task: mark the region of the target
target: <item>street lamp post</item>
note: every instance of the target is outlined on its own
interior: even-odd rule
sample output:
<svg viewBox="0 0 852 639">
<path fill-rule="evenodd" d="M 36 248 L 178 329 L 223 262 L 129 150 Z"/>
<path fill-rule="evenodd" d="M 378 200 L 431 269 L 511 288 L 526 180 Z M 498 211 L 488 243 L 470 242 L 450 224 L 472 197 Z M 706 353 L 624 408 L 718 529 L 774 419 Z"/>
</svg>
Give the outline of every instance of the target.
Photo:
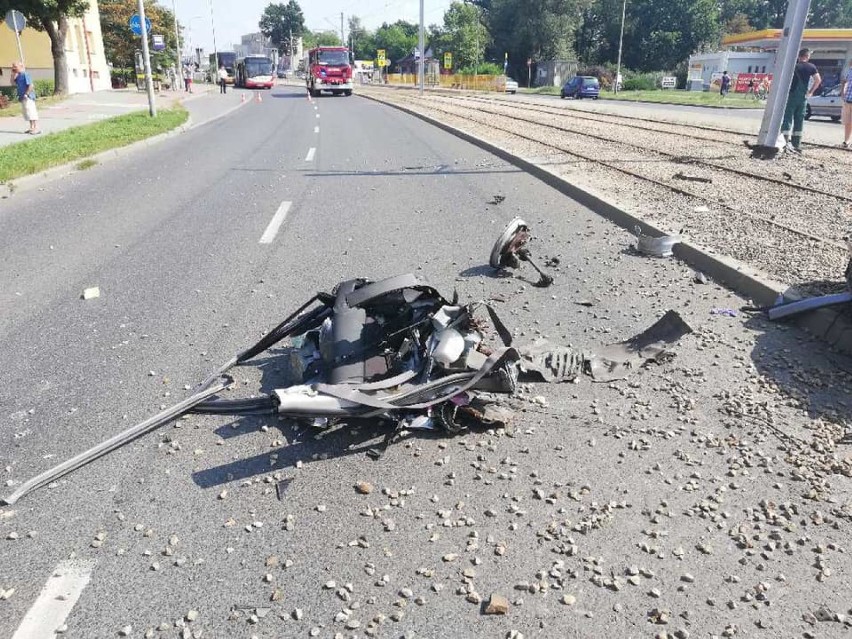
<svg viewBox="0 0 852 639">
<path fill-rule="evenodd" d="M 219 67 L 218 49 L 217 48 L 215 30 L 215 25 L 213 15 L 213 0 L 209 0 L 210 14 L 211 26 L 214 51 L 214 68 L 212 72 L 212 77 L 215 78 L 215 75 Z"/>
<path fill-rule="evenodd" d="M 420 56 L 419 55 L 418 76 L 419 93 L 422 95 L 424 91 L 425 71 L 425 39 L 424 16 L 424 0 L 420 0 L 420 19 L 418 44 Z"/>
<path fill-rule="evenodd" d="M 204 16 L 200 15 L 197 15 L 190 18 L 188 26 L 189 42 L 188 55 L 189 53 L 190 59 L 194 57 L 193 41 L 192 36 L 192 23 L 197 19 L 204 19 Z"/>
<path fill-rule="evenodd" d="M 620 71 L 621 65 L 624 29 L 626 10 L 626 4 L 627 0 L 623 0 L 622 14 L 620 32 L 616 77 L 614 84 L 614 92 L 617 94 L 619 90 L 619 81 L 621 76 Z"/>
</svg>

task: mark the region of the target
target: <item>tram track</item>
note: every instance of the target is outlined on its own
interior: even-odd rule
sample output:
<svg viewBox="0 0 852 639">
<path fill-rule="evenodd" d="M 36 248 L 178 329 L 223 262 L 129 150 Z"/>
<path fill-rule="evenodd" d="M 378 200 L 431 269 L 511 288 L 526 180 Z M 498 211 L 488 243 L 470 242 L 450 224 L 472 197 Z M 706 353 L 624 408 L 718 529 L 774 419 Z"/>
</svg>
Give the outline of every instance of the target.
<svg viewBox="0 0 852 639">
<path fill-rule="evenodd" d="M 452 99 L 403 95 L 382 94 L 382 101 L 394 102 L 491 139 L 525 157 L 534 157 L 557 172 L 594 190 L 604 189 L 629 209 L 636 209 L 640 216 L 675 232 L 680 231 L 700 244 L 761 269 L 776 279 L 800 286 L 802 290 L 817 293 L 836 289 L 832 282 L 844 268 L 848 253 L 842 236 L 852 219 L 846 198 L 836 198 L 834 193 L 800 189 L 786 183 L 728 171 L 726 167 L 693 165 L 687 149 L 680 155 L 661 156 L 646 148 L 599 136 L 590 139 L 583 130 L 564 130 L 544 118 L 537 121 L 515 112 L 496 112 L 482 104 L 473 109 L 463 101 L 455 105 Z M 668 177 L 684 170 L 684 166 L 694 166 L 693 172 L 714 176 L 699 188 Z M 758 197 L 728 197 L 731 184 L 745 192 L 763 188 Z M 820 216 L 806 215 L 813 206 L 820 210 Z"/>
</svg>

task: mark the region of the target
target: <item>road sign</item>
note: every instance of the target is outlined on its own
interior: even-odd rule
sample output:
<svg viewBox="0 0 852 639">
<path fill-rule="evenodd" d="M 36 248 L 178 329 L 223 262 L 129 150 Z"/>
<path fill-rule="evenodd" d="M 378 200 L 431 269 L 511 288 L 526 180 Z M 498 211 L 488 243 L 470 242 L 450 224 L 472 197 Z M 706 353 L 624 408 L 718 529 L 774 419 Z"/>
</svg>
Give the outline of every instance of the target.
<svg viewBox="0 0 852 639">
<path fill-rule="evenodd" d="M 21 12 L 14 10 L 9 10 L 5 16 L 5 21 L 8 28 L 18 33 L 22 32 L 26 26 L 26 18 Z"/>
<path fill-rule="evenodd" d="M 142 32 L 142 27 L 140 18 L 139 14 L 135 14 L 131 16 L 129 21 L 129 25 L 133 33 L 141 36 Z M 146 17 L 145 21 L 145 25 L 146 33 L 150 33 L 151 27 L 151 21 Z"/>
<path fill-rule="evenodd" d="M 157 51 L 161 51 L 165 49 L 165 43 L 163 35 L 151 34 L 152 42 L 152 46 L 153 50 Z"/>
<path fill-rule="evenodd" d="M 453 52 L 445 52 L 443 58 L 443 65 L 445 69 L 452 69 L 453 63 Z"/>
<path fill-rule="evenodd" d="M 377 49 L 377 58 L 378 66 L 381 67 L 387 66 L 386 55 L 386 49 Z"/>
<path fill-rule="evenodd" d="M 665 76 L 661 78 L 661 88 L 666 89 L 676 89 L 677 78 L 673 76 Z"/>
</svg>

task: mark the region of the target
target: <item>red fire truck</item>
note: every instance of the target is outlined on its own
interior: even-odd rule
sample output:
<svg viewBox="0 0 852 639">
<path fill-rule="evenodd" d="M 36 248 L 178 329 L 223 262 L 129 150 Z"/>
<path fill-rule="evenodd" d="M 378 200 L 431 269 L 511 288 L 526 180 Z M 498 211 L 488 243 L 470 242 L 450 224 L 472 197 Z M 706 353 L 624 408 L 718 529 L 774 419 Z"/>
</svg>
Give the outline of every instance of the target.
<svg viewBox="0 0 852 639">
<path fill-rule="evenodd" d="M 319 46 L 308 51 L 306 66 L 306 83 L 309 94 L 314 97 L 319 96 L 322 91 L 329 91 L 336 95 L 341 94 L 348 96 L 352 94 L 353 86 L 353 72 L 349 57 L 349 52 L 346 47 L 334 46 Z"/>
</svg>

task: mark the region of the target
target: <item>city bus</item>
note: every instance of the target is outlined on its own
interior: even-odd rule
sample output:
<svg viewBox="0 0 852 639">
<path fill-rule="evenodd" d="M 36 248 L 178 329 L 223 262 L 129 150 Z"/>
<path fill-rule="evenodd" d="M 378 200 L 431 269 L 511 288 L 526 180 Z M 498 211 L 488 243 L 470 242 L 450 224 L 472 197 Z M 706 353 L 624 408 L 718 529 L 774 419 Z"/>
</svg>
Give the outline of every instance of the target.
<svg viewBox="0 0 852 639">
<path fill-rule="evenodd" d="M 228 75 L 225 83 L 233 85 L 235 73 L 236 53 L 224 51 L 226 52 L 213 53 L 209 55 L 208 80 L 209 82 L 218 84 L 218 66 L 223 65 Z"/>
<path fill-rule="evenodd" d="M 235 86 L 247 88 L 263 88 L 270 89 L 274 86 L 275 68 L 273 60 L 267 56 L 255 55 L 250 55 L 237 60 L 235 71 Z"/>
</svg>

